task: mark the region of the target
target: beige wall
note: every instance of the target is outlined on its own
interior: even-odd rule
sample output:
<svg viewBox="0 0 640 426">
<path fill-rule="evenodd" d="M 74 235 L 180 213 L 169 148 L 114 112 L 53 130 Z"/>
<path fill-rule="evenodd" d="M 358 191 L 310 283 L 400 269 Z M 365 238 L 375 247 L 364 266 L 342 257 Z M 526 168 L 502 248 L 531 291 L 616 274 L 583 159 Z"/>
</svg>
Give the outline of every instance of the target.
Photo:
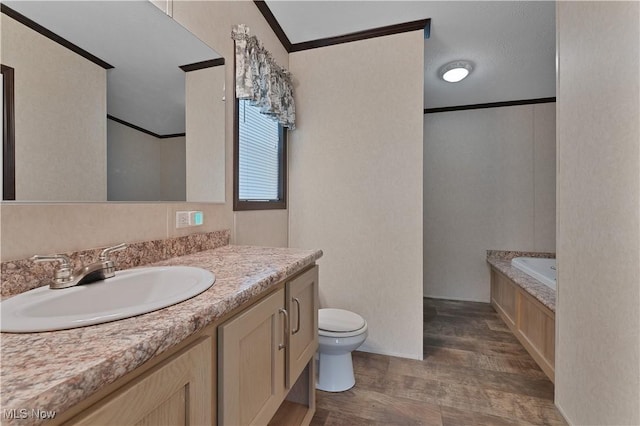
<svg viewBox="0 0 640 426">
<path fill-rule="evenodd" d="M 184 201 L 186 196 L 185 165 L 185 137 L 165 138 L 157 138 L 124 125 L 112 120 L 108 120 L 107 125 L 108 179 L 108 200 L 113 201 Z"/>
<path fill-rule="evenodd" d="M 537 251 L 555 251 L 555 103 L 424 114 L 424 296 L 490 302 L 490 274 L 486 259 L 486 249 Z"/>
<path fill-rule="evenodd" d="M 225 112 L 226 101 L 225 92 L 225 66 L 217 66 L 210 68 L 203 69 L 185 73 L 186 113 L 186 201 L 200 201 L 225 202 Z"/>
<path fill-rule="evenodd" d="M 271 246 L 278 247 L 288 247 L 288 233 L 286 229 L 283 231 L 282 227 L 283 223 L 288 224 L 288 210 L 267 210 L 265 211 L 248 211 L 236 213 L 236 222 L 234 226 L 235 243 L 242 245 Z"/>
<path fill-rule="evenodd" d="M 369 323 L 369 336 L 362 350 L 422 359 L 422 159 L 423 59 L 424 39 L 422 30 L 406 33 L 299 52 L 290 55 L 290 68 L 297 82 L 298 128 L 291 134 L 289 147 L 290 161 L 290 245 L 294 247 L 317 247 L 322 249 L 320 299 L 321 307 L 347 308 L 361 314 Z"/>
<path fill-rule="evenodd" d="M 15 75 L 16 199 L 27 201 L 67 200 L 106 201 L 106 71 L 102 68 L 6 16 L 2 13 L 2 64 L 15 68 Z"/>
<path fill-rule="evenodd" d="M 640 2 L 557 2 L 558 88 L 557 92 L 558 292 L 556 336 L 556 403 L 571 425 L 640 425 L 640 75 Z"/>
<path fill-rule="evenodd" d="M 138 241 L 222 229 L 255 229 L 257 233 L 245 239 L 244 243 L 252 243 L 255 239 L 264 244 L 281 245 L 287 234 L 287 211 L 281 212 L 275 220 L 270 220 L 272 215 L 264 212 L 271 228 L 267 229 L 262 228 L 263 218 L 259 213 L 234 215 L 232 207 L 232 154 L 233 120 L 231 99 L 233 99 L 233 66 L 225 66 L 226 79 L 225 168 L 225 204 L 184 203 L 136 204 L 92 204 L 88 203 L 56 204 L 3 203 L 1 229 L 2 240 L 0 260 L 8 260 L 24 258 L 37 253 L 57 252 L 104 246 L 124 241 Z M 210 2 L 195 2 L 179 1 L 172 4 L 173 18 L 222 55 L 230 65 L 233 60 L 233 42 L 230 37 L 231 25 L 238 23 L 246 23 L 272 53 L 279 64 L 288 68 L 288 55 L 253 2 L 238 1 Z M 176 210 L 203 210 L 205 217 L 205 226 L 193 228 L 175 229 L 175 214 Z"/>
</svg>

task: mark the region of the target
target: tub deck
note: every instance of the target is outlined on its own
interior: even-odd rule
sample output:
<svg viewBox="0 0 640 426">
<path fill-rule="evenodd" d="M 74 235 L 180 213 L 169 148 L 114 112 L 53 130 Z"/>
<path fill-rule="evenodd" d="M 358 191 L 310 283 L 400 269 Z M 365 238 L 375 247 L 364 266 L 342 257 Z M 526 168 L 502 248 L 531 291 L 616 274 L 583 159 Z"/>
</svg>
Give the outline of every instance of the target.
<svg viewBox="0 0 640 426">
<path fill-rule="evenodd" d="M 491 266 L 491 303 L 505 323 L 534 359 L 549 378 L 554 381 L 555 369 L 555 291 L 541 282 L 516 268 L 511 265 L 511 259 L 518 256 L 511 252 L 495 252 L 486 259 Z"/>
<path fill-rule="evenodd" d="M 537 279 L 555 291 L 556 289 L 556 263 L 555 258 L 545 258 L 523 257 L 515 257 L 511 262 L 514 267 Z"/>
<path fill-rule="evenodd" d="M 518 252 L 512 251 L 505 251 L 487 250 L 487 262 L 495 269 L 507 277 L 548 308 L 555 313 L 556 297 L 556 291 L 547 286 L 543 283 L 511 265 L 512 258 L 521 257 L 555 258 L 555 253 Z"/>
</svg>

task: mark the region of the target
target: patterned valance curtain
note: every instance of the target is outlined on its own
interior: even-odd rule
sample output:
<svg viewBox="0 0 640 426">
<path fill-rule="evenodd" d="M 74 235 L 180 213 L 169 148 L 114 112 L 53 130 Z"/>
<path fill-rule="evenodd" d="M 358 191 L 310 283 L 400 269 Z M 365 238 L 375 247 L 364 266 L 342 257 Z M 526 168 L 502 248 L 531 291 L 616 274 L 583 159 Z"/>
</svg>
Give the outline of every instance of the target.
<svg viewBox="0 0 640 426">
<path fill-rule="evenodd" d="M 292 130 L 295 126 L 295 106 L 293 96 L 293 87 L 290 73 L 279 66 L 255 36 L 251 36 L 249 28 L 243 24 L 233 26 L 232 33 L 232 38 L 235 42 L 236 79 L 235 90 L 237 99 L 248 99 L 254 105 L 260 107 L 262 113 L 270 116 L 284 126 Z"/>
</svg>

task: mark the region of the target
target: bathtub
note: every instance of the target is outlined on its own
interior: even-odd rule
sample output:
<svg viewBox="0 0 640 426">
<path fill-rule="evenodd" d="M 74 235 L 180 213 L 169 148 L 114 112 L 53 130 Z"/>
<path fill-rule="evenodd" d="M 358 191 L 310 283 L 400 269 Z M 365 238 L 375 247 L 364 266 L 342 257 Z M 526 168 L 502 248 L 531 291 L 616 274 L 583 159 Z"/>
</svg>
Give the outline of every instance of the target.
<svg viewBox="0 0 640 426">
<path fill-rule="evenodd" d="M 541 282 L 550 288 L 556 291 L 556 259 L 548 258 L 517 257 L 511 260 L 512 266 L 520 270 Z"/>
</svg>

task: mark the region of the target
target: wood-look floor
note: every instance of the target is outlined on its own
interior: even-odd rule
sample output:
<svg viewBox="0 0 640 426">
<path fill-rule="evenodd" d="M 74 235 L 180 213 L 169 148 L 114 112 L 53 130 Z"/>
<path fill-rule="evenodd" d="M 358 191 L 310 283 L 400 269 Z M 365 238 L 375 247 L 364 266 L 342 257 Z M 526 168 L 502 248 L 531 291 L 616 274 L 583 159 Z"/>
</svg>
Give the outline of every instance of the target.
<svg viewBox="0 0 640 426">
<path fill-rule="evenodd" d="M 353 352 L 356 386 L 348 391 L 340 393 L 317 392 L 317 410 L 311 424 L 315 426 L 344 425 L 560 425 L 566 424 L 552 402 L 555 388 L 489 304 L 440 300 L 424 298 L 424 361 L 418 361 L 361 352 Z"/>
</svg>

